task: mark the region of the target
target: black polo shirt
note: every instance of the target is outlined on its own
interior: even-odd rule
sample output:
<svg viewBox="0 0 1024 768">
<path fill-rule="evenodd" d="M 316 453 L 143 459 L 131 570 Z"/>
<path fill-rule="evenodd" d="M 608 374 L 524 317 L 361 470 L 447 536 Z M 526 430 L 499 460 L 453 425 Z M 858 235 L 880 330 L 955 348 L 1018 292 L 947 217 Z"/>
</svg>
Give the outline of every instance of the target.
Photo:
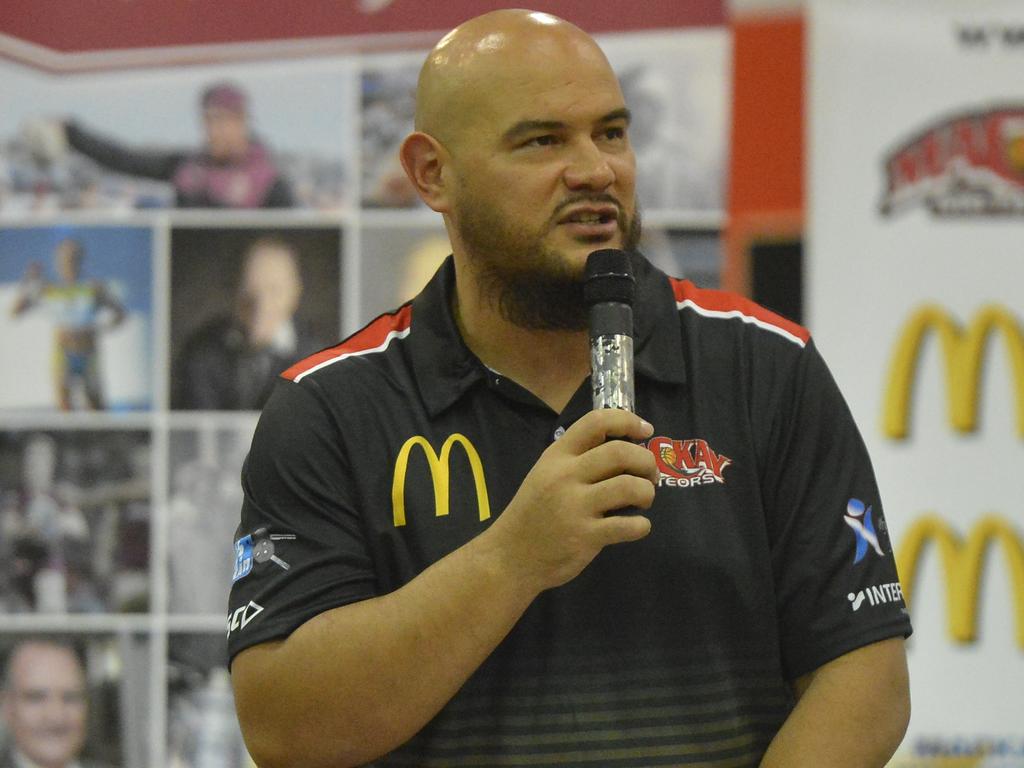
<svg viewBox="0 0 1024 768">
<path fill-rule="evenodd" d="M 806 330 L 741 298 L 669 278 L 638 257 L 635 335 L 636 411 L 655 426 L 648 445 L 662 471 L 647 539 L 605 548 L 577 579 L 541 594 L 494 653 L 432 722 L 379 765 L 755 765 L 793 705 L 788 681 L 858 646 L 910 632 L 872 469 L 851 415 Z M 243 473 L 244 500 L 228 622 L 229 653 L 286 635 L 322 611 L 392 591 L 487 528 L 506 506 L 543 450 L 591 407 L 587 380 L 560 415 L 510 379 L 485 368 L 463 343 L 449 309 L 455 274 L 450 259 L 416 300 L 286 371 L 262 415 Z"/>
</svg>

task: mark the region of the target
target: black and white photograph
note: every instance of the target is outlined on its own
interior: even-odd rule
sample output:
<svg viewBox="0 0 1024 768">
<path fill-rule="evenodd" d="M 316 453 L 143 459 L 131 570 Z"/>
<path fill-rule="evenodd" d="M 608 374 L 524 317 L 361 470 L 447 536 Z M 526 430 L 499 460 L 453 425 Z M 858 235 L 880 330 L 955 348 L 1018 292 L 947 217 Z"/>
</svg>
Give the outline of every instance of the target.
<svg viewBox="0 0 1024 768">
<path fill-rule="evenodd" d="M 196 633 L 171 633 L 168 643 L 168 706 L 167 765 L 171 768 L 250 768 L 254 765 L 246 750 L 236 716 L 227 661 L 226 641 L 223 633 Z"/>
<path fill-rule="evenodd" d="M 150 591 L 151 448 L 149 431 L 113 429 L 27 430 L 0 430 L 0 613 L 73 614 L 128 613 L 148 611 Z"/>
<path fill-rule="evenodd" d="M 236 416 L 230 422 L 205 418 L 196 422 L 196 427 L 173 428 L 169 436 L 169 495 L 165 509 L 168 547 L 169 613 L 223 616 L 227 610 L 227 592 L 231 583 L 234 564 L 233 545 L 242 502 L 242 490 L 239 478 L 256 419 Z"/>
<path fill-rule="evenodd" d="M 632 114 L 629 136 L 636 159 L 637 187 L 641 208 L 646 211 L 663 210 L 714 212 L 724 211 L 729 115 L 728 88 L 731 50 L 729 37 L 717 29 L 694 29 L 671 35 L 653 33 L 610 38 L 603 45 L 619 79 L 625 101 Z"/>
<path fill-rule="evenodd" d="M 425 208 L 405 174 L 398 157 L 398 150 L 405 137 L 413 128 L 415 109 L 415 90 L 421 62 L 407 57 L 393 59 L 377 57 L 363 70 L 361 78 L 361 162 L 362 205 L 367 208 Z"/>
</svg>

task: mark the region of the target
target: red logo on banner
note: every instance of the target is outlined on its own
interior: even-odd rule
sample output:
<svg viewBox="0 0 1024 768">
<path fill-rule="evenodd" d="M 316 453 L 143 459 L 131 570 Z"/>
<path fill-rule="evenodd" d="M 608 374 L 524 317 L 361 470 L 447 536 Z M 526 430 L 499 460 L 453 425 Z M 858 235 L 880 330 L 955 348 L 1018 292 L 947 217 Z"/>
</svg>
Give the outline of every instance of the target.
<svg viewBox="0 0 1024 768">
<path fill-rule="evenodd" d="M 892 215 L 920 205 L 939 216 L 1024 215 L 1024 105 L 961 114 L 930 126 L 890 154 L 885 163 L 887 187 L 880 206 L 882 215 Z"/>
</svg>

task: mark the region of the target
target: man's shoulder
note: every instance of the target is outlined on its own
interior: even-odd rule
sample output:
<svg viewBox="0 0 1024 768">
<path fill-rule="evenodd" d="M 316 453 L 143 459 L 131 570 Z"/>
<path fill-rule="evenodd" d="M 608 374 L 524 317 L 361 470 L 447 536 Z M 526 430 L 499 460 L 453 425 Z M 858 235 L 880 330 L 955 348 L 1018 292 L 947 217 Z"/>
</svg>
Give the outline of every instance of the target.
<svg viewBox="0 0 1024 768">
<path fill-rule="evenodd" d="M 297 362 L 281 373 L 281 378 L 300 385 L 303 381 L 333 382 L 340 378 L 348 381 L 384 366 L 393 366 L 401 356 L 398 343 L 407 338 L 412 328 L 412 303 L 406 303 L 394 311 L 382 314 L 359 330 L 336 345 L 323 349 Z"/>
<path fill-rule="evenodd" d="M 190 332 L 185 339 L 183 345 L 184 354 L 194 353 L 215 348 L 218 352 L 227 347 L 238 346 L 244 342 L 244 334 L 235 318 L 228 312 L 216 314 L 206 319 Z M 234 335 L 240 335 L 240 339 L 233 339 Z"/>
<path fill-rule="evenodd" d="M 698 287 L 688 280 L 668 277 L 681 322 L 685 328 L 693 332 L 718 332 L 744 336 L 752 340 L 769 343 L 773 340 L 780 340 L 799 349 L 805 348 L 811 339 L 810 332 L 803 326 L 739 294 L 728 291 Z"/>
</svg>

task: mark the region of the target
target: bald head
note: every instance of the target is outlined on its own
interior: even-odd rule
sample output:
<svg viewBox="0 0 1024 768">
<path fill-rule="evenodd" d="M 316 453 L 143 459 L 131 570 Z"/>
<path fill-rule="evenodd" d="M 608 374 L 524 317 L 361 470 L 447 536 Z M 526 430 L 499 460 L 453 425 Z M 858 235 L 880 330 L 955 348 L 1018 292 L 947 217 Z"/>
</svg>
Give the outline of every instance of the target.
<svg viewBox="0 0 1024 768">
<path fill-rule="evenodd" d="M 524 10 L 504 9 L 487 13 L 469 20 L 451 31 L 430 52 L 421 70 L 418 84 L 415 128 L 447 143 L 455 140 L 460 130 L 467 128 L 477 119 L 489 119 L 488 106 L 509 89 L 564 69 L 567 73 L 586 64 L 612 72 L 603 53 L 592 38 L 576 26 L 549 14 Z"/>
<path fill-rule="evenodd" d="M 492 309 L 502 301 L 480 286 L 509 285 L 514 281 L 575 285 L 588 253 L 600 247 L 631 247 L 635 218 L 635 159 L 628 135 L 630 118 L 616 74 L 594 40 L 577 27 L 548 14 L 519 10 L 500 10 L 471 19 L 445 36 L 430 53 L 420 73 L 415 130 L 407 136 L 399 152 L 403 167 L 423 202 L 444 216 L 462 293 L 479 296 Z M 507 271 L 497 278 L 499 265 L 507 265 Z"/>
</svg>

